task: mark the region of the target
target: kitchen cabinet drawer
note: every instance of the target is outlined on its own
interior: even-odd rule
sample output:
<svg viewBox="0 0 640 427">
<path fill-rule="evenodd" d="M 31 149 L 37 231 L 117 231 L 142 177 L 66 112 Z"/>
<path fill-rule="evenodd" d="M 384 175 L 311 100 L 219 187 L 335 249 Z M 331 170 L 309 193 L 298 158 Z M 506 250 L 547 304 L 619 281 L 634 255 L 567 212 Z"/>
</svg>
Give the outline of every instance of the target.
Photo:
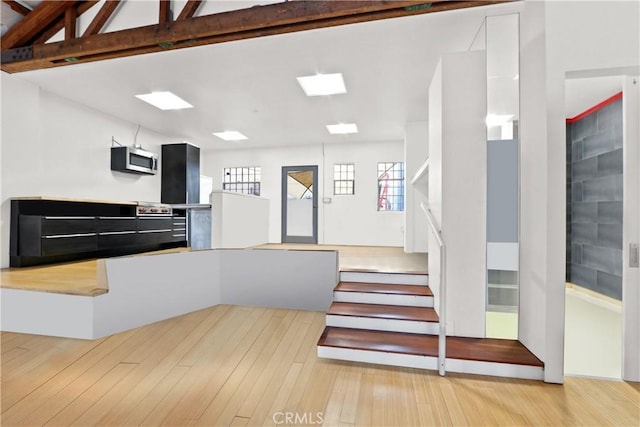
<svg viewBox="0 0 640 427">
<path fill-rule="evenodd" d="M 124 248 L 137 245 L 138 236 L 135 230 L 131 231 L 117 231 L 101 232 L 98 236 L 98 249 L 105 249 Z"/>
<path fill-rule="evenodd" d="M 95 217 L 49 216 L 43 216 L 21 215 L 20 220 L 21 226 L 31 228 L 37 230 L 37 233 L 43 236 L 91 233 L 95 232 L 96 223 Z"/>
<path fill-rule="evenodd" d="M 135 232 L 137 228 L 136 223 L 136 217 L 99 217 L 98 220 L 98 229 L 97 227 L 99 233 L 120 232 L 127 232 L 131 231 Z"/>
<path fill-rule="evenodd" d="M 139 231 L 137 235 L 136 244 L 139 245 L 150 245 L 166 243 L 171 242 L 173 237 L 172 234 L 173 234 L 171 229 L 164 229 L 162 230 L 149 230 Z"/>
<path fill-rule="evenodd" d="M 86 234 L 61 235 L 41 237 L 41 250 L 39 255 L 44 256 L 56 255 L 83 252 L 92 252 L 97 250 L 97 235 L 94 233 L 88 233 Z"/>
<path fill-rule="evenodd" d="M 154 217 L 138 217 L 137 223 L 137 227 L 138 231 L 162 230 L 166 230 L 171 231 L 173 226 L 173 218 L 169 217 L 158 218 Z"/>
</svg>

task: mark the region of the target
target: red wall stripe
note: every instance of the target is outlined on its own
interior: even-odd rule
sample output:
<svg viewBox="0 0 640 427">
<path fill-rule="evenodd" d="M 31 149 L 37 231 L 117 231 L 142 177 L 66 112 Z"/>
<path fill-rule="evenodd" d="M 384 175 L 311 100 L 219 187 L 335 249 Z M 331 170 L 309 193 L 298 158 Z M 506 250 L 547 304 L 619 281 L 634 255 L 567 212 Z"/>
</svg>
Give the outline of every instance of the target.
<svg viewBox="0 0 640 427">
<path fill-rule="evenodd" d="M 566 123 L 569 124 L 573 123 L 585 117 L 590 114 L 595 112 L 612 103 L 622 98 L 623 94 L 624 93 L 620 92 L 616 94 L 596 105 L 575 116 L 571 118 L 566 118 Z"/>
</svg>

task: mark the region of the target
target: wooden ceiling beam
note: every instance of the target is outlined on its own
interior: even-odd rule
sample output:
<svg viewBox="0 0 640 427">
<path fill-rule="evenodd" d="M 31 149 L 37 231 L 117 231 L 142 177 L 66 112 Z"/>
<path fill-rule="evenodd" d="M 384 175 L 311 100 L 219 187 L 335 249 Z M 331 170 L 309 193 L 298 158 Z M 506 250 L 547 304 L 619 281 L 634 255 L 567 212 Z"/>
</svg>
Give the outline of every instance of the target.
<svg viewBox="0 0 640 427">
<path fill-rule="evenodd" d="M 6 4 L 14 11 L 23 16 L 25 16 L 31 12 L 33 10 L 28 8 L 22 4 L 16 1 L 10 0 L 2 0 L 2 2 Z"/>
<path fill-rule="evenodd" d="M 172 20 L 171 13 L 171 4 L 170 0 L 159 0 L 159 21 L 157 21 L 161 24 L 164 23 L 169 22 Z"/>
<path fill-rule="evenodd" d="M 429 5 L 416 1 L 316 1 L 308 0 L 273 4 L 188 19 L 91 36 L 68 41 L 33 46 L 31 52 L 15 51 L 3 51 L 1 68 L 7 72 L 16 72 L 53 67 L 74 63 L 95 61 L 141 54 L 251 38 L 404 16 L 502 3 L 510 0 L 464 1 L 439 0 Z"/>
<path fill-rule="evenodd" d="M 42 31 L 34 38 L 27 44 L 35 45 L 45 43 L 52 37 L 65 27 L 65 15 L 61 15 L 58 19 L 52 22 Z M 76 11 L 76 15 L 79 16 L 81 15 L 93 6 L 99 1 L 97 0 L 90 1 L 83 1 L 77 2 Z"/>
<path fill-rule="evenodd" d="M 24 46 L 40 33 L 51 23 L 64 14 L 65 10 L 75 5 L 76 0 L 66 0 L 64 1 L 43 1 L 21 20 L 8 30 L 0 39 L 0 44 L 3 50 L 18 47 Z"/>
<path fill-rule="evenodd" d="M 188 0 L 182 10 L 177 19 L 179 21 L 189 19 L 193 17 L 203 0 Z"/>
<path fill-rule="evenodd" d="M 85 37 L 91 35 L 98 34 L 115 11 L 120 4 L 122 0 L 107 0 L 87 28 L 81 37 Z"/>
<path fill-rule="evenodd" d="M 77 10 L 74 6 L 65 10 L 64 19 L 65 36 L 64 37 L 65 40 L 69 40 L 73 39 L 77 37 L 77 30 L 76 26 L 77 20 Z"/>
</svg>

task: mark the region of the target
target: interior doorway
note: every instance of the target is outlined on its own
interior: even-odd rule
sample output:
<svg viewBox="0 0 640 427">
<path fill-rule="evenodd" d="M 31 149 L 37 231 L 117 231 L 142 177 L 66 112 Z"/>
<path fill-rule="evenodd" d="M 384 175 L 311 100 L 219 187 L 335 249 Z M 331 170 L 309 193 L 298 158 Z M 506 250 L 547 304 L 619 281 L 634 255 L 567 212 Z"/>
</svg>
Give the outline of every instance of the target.
<svg viewBox="0 0 640 427">
<path fill-rule="evenodd" d="M 627 292 L 638 285 L 637 273 L 630 269 L 630 256 L 627 246 L 638 239 L 637 230 L 638 212 L 638 135 L 631 136 L 628 108 L 624 108 L 625 96 L 635 96 L 625 76 L 594 76 L 566 80 L 567 154 L 567 279 L 565 311 L 565 375 L 574 375 L 618 379 L 625 378 L 624 358 L 638 358 L 638 350 L 632 339 L 634 331 L 622 326 L 638 307 L 638 303 Z"/>
<path fill-rule="evenodd" d="M 281 227 L 282 243 L 303 243 L 318 244 L 318 165 L 307 165 L 305 166 L 282 166 L 282 220 Z"/>
</svg>

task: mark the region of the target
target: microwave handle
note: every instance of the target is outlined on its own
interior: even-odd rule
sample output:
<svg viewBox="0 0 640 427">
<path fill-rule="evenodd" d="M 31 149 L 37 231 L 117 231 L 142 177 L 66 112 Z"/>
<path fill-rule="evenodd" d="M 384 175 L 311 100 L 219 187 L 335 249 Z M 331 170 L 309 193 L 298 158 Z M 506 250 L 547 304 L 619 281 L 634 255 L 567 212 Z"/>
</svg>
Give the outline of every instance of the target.
<svg viewBox="0 0 640 427">
<path fill-rule="evenodd" d="M 154 157 L 153 159 L 152 170 L 157 171 L 157 162 L 158 164 L 157 158 Z"/>
</svg>

